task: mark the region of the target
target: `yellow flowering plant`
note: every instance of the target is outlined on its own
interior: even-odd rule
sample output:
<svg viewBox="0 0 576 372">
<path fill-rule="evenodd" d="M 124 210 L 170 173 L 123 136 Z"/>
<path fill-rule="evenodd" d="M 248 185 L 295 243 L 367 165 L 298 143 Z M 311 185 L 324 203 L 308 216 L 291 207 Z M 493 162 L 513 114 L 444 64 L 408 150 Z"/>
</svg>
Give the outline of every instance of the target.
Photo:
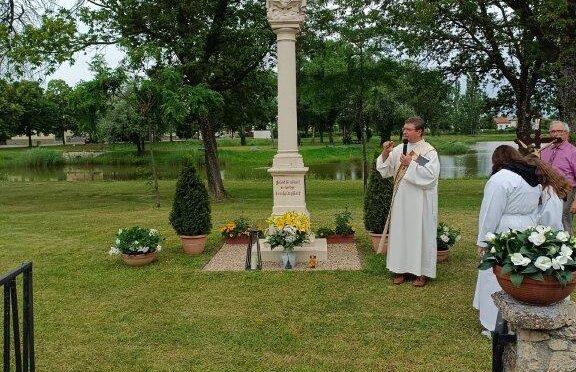
<svg viewBox="0 0 576 372">
<path fill-rule="evenodd" d="M 305 215 L 307 214 L 290 211 L 278 216 L 273 216 L 267 220 L 269 227 L 266 233 L 266 240 L 272 249 L 281 246 L 283 247 L 285 251 L 293 251 L 294 247 L 303 245 L 305 242 L 309 242 L 313 238 L 313 234 L 311 233 L 309 216 Z"/>
<path fill-rule="evenodd" d="M 228 222 L 223 226 L 221 227 L 220 231 L 222 236 L 226 238 L 234 238 L 241 235 L 248 235 L 249 233 L 250 224 L 248 219 L 242 216 L 234 220 Z"/>
</svg>

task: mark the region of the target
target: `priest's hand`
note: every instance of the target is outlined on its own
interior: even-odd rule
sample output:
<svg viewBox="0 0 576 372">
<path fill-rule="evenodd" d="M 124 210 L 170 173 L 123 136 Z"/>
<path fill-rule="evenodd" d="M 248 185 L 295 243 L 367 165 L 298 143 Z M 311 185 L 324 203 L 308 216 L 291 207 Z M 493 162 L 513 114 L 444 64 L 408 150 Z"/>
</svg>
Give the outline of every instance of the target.
<svg viewBox="0 0 576 372">
<path fill-rule="evenodd" d="M 392 141 L 385 141 L 382 145 L 382 153 L 383 159 L 387 159 L 394 147 L 394 142 Z"/>
<path fill-rule="evenodd" d="M 400 159 L 400 163 L 405 166 L 409 166 L 411 161 L 413 160 L 411 155 L 407 155 L 401 154 Z"/>
<path fill-rule="evenodd" d="M 485 253 L 485 249 L 482 247 L 478 246 L 477 249 L 477 254 L 479 258 L 482 258 L 483 257 Z"/>
</svg>

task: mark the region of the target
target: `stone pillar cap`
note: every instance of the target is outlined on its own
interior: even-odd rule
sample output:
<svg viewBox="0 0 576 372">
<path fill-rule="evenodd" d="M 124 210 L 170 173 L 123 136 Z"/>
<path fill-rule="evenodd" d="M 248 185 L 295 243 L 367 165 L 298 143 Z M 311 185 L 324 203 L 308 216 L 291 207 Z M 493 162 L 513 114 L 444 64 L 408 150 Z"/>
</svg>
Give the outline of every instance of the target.
<svg viewBox="0 0 576 372">
<path fill-rule="evenodd" d="M 491 295 L 496 306 L 500 310 L 503 319 L 517 327 L 525 329 L 538 330 L 551 330 L 576 324 L 576 304 L 568 299 L 561 302 L 547 306 L 542 306 L 528 305 L 517 301 L 504 292 L 500 291 Z"/>
</svg>

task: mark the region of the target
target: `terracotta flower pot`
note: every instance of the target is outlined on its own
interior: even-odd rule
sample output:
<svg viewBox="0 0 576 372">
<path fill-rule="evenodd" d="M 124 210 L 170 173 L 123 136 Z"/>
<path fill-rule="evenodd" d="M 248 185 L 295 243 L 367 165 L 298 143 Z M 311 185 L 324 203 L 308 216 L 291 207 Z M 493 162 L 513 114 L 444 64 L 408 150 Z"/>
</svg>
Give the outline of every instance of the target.
<svg viewBox="0 0 576 372">
<path fill-rule="evenodd" d="M 450 250 L 438 250 L 437 253 L 437 262 L 442 262 L 448 259 Z"/>
<path fill-rule="evenodd" d="M 249 240 L 249 236 L 247 235 L 242 234 L 235 237 L 228 237 L 225 239 L 226 243 L 226 244 L 237 245 L 241 244 L 246 245 L 248 244 Z"/>
<path fill-rule="evenodd" d="M 338 235 L 334 234 L 334 235 L 327 236 L 326 239 L 328 244 L 350 244 L 354 243 L 354 235 Z"/>
<path fill-rule="evenodd" d="M 130 266 L 143 266 L 149 264 L 157 259 L 157 252 L 156 251 L 143 254 L 132 255 L 124 254 L 121 255 L 123 262 Z"/>
<path fill-rule="evenodd" d="M 371 238 L 373 249 L 376 253 L 378 248 L 382 235 L 383 234 L 378 234 L 370 232 L 369 233 L 371 237 Z M 388 242 L 388 236 L 387 234 L 385 238 L 386 240 L 383 249 L 382 254 L 385 255 L 387 254 Z"/>
<path fill-rule="evenodd" d="M 181 236 L 182 244 L 184 252 L 189 255 L 197 255 L 201 254 L 204 250 L 207 238 L 207 235 L 200 235 L 196 236 Z"/>
<path fill-rule="evenodd" d="M 549 305 L 563 300 L 573 291 L 576 286 L 576 277 L 569 283 L 565 287 L 561 287 L 555 277 L 548 275 L 544 275 L 544 281 L 539 281 L 524 277 L 520 287 L 514 287 L 511 282 L 508 274 L 502 274 L 502 268 L 494 265 L 493 270 L 496 276 L 498 282 L 504 291 L 516 300 L 533 305 Z"/>
</svg>

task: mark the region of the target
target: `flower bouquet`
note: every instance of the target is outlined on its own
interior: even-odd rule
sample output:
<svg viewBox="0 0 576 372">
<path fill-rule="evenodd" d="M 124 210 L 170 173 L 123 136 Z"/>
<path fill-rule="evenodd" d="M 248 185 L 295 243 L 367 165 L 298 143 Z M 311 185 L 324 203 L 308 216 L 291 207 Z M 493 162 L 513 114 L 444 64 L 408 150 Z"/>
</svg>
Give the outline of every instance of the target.
<svg viewBox="0 0 576 372">
<path fill-rule="evenodd" d="M 266 233 L 266 241 L 271 247 L 273 249 L 280 246 L 283 247 L 284 251 L 293 251 L 294 247 L 300 246 L 307 242 L 309 242 L 311 237 L 310 226 L 310 219 L 306 214 L 290 211 L 281 215 L 272 217 L 267 220 L 269 227 Z"/>
<path fill-rule="evenodd" d="M 282 247 L 284 252 L 282 258 L 285 269 L 294 267 L 296 258 L 294 252 L 294 248 L 302 245 L 307 242 L 310 242 L 314 237 L 310 229 L 310 219 L 306 214 L 290 211 L 278 216 L 273 216 L 267 220 L 269 227 L 266 233 L 266 242 L 270 245 L 271 249 L 278 247 Z"/>
<path fill-rule="evenodd" d="M 497 234 L 487 233 L 485 241 L 487 245 L 479 269 L 483 270 L 493 268 L 499 282 L 503 289 L 513 297 L 525 302 L 540 304 L 547 304 L 559 301 L 566 297 L 576 285 L 572 272 L 576 270 L 574 248 L 576 244 L 576 239 L 570 237 L 566 231 L 556 231 L 548 227 L 539 225 L 522 230 L 511 230 Z M 515 294 L 509 292 L 510 288 L 523 288 L 527 294 L 533 294 L 537 299 L 518 298 Z M 544 293 L 540 293 L 530 285 L 546 285 Z M 550 303 L 542 298 L 548 294 L 555 294 Z"/>
<path fill-rule="evenodd" d="M 160 241 L 163 240 L 157 230 L 153 229 L 140 228 L 138 225 L 131 228 L 119 229 L 114 244 L 109 251 L 109 255 L 122 254 L 123 261 L 129 265 L 136 266 L 140 266 L 151 262 L 156 259 L 156 253 L 161 250 Z"/>
</svg>

